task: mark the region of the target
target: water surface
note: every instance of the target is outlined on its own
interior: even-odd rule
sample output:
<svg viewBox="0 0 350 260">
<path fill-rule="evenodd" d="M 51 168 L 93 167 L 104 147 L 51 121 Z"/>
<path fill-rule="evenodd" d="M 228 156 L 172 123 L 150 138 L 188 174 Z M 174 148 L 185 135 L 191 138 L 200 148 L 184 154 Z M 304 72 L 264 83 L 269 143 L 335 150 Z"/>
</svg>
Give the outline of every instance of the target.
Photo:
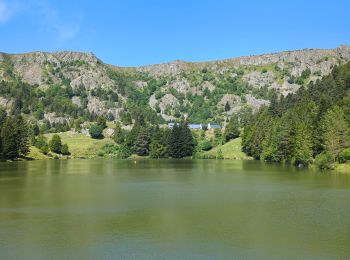
<svg viewBox="0 0 350 260">
<path fill-rule="evenodd" d="M 115 259 L 230 259 L 234 258 L 253 259 L 294 259 L 298 258 L 331 259 L 343 259 L 350 256 L 350 175 L 339 175 L 275 165 L 268 165 L 253 161 L 222 161 L 208 160 L 176 161 L 166 160 L 154 161 L 86 160 L 50 160 L 0 164 L 0 259 Z"/>
</svg>

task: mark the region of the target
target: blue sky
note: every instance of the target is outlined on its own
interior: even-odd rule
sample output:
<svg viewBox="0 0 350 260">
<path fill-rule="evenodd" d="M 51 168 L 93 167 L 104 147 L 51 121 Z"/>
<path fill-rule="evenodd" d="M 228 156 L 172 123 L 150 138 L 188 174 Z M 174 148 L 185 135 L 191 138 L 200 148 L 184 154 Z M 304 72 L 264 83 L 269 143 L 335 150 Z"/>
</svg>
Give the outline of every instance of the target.
<svg viewBox="0 0 350 260">
<path fill-rule="evenodd" d="M 0 0 L 0 52 L 20 53 L 37 50 L 48 51 L 69 50 L 93 52 L 105 62 L 122 66 L 133 66 L 165 62 L 177 59 L 189 61 L 203 61 L 235 57 L 239 56 L 305 48 L 334 48 L 341 44 L 350 44 L 350 1 L 335 0 L 331 1 L 296 0 L 292 1 L 269 1 L 183 0 L 164 1 L 158 0 L 127 0 L 121 1 L 59 0 Z"/>
</svg>

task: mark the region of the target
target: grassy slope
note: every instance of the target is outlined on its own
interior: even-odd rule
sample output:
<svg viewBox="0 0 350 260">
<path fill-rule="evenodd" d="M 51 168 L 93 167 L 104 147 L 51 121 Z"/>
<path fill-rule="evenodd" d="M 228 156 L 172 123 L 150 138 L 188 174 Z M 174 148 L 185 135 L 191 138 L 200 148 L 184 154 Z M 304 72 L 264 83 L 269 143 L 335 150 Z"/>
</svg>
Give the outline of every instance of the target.
<svg viewBox="0 0 350 260">
<path fill-rule="evenodd" d="M 216 157 L 220 148 L 222 152 L 225 159 L 239 159 L 237 160 L 245 159 L 249 159 L 249 157 L 244 154 L 241 150 L 241 138 L 237 138 L 228 142 L 223 145 L 215 147 L 209 151 L 201 153 L 199 157 L 210 158 L 216 158 Z"/>
<path fill-rule="evenodd" d="M 63 144 L 68 144 L 72 157 L 94 157 L 98 151 L 103 146 L 108 143 L 114 143 L 110 138 L 98 139 L 93 139 L 83 134 L 70 132 L 65 132 L 63 133 L 59 133 Z M 31 147 L 30 152 L 28 156 L 34 159 L 44 159 L 48 158 L 48 157 L 40 153 L 38 149 L 34 147 Z M 47 139 L 50 140 L 53 134 L 46 134 Z"/>
<path fill-rule="evenodd" d="M 27 156 L 27 157 L 37 160 L 48 159 L 49 157 L 40 152 L 41 151 L 37 148 L 33 146 L 31 146 L 30 149 L 30 151 L 28 155 Z"/>
<path fill-rule="evenodd" d="M 337 164 L 335 168 L 336 171 L 342 173 L 350 173 L 350 162 L 342 164 Z"/>
</svg>

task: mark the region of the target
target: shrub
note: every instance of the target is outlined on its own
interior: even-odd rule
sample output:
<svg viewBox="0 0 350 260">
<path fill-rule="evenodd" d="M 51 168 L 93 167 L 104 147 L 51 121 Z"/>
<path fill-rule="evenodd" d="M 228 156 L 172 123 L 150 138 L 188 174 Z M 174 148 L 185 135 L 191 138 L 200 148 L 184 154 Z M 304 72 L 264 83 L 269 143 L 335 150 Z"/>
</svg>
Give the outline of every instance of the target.
<svg viewBox="0 0 350 260">
<path fill-rule="evenodd" d="M 95 139 L 101 138 L 103 137 L 102 133 L 103 131 L 103 127 L 99 125 L 95 124 L 94 124 L 90 127 L 89 132 L 90 136 Z"/>
<path fill-rule="evenodd" d="M 35 147 L 39 148 L 39 149 L 44 146 L 47 146 L 47 142 L 45 137 L 43 135 L 39 135 L 35 140 L 35 144 L 34 142 Z"/>
<path fill-rule="evenodd" d="M 99 116 L 97 119 L 97 125 L 101 127 L 102 127 L 102 129 L 108 128 L 107 127 L 106 118 L 102 116 Z"/>
<path fill-rule="evenodd" d="M 350 148 L 347 148 L 342 151 L 340 153 L 338 157 L 338 162 L 340 163 L 344 163 L 348 161 L 350 161 Z"/>
<path fill-rule="evenodd" d="M 69 149 L 67 144 L 63 144 L 61 148 L 61 154 L 64 155 L 70 155 Z"/>
<path fill-rule="evenodd" d="M 199 142 L 199 146 L 201 150 L 206 151 L 210 150 L 211 148 L 212 150 L 212 143 L 208 140 L 203 140 Z"/>
<path fill-rule="evenodd" d="M 224 157 L 221 149 L 220 148 L 217 152 L 216 159 L 224 159 Z"/>
<path fill-rule="evenodd" d="M 106 154 L 111 154 L 115 153 L 118 149 L 118 146 L 113 144 L 105 144 L 102 148 L 103 153 Z"/>
<path fill-rule="evenodd" d="M 46 144 L 44 145 L 39 148 L 40 152 L 46 155 L 48 154 L 49 150 L 48 145 Z"/>
<path fill-rule="evenodd" d="M 124 145 L 119 145 L 118 149 L 115 154 L 115 157 L 121 159 L 125 159 L 127 158 L 132 154 L 131 151 L 127 145 L 123 144 Z"/>
<path fill-rule="evenodd" d="M 320 169 L 333 169 L 334 167 L 334 162 L 331 154 L 324 152 L 326 153 L 322 153 L 316 156 L 315 161 L 315 165 Z"/>
<path fill-rule="evenodd" d="M 59 153 L 61 152 L 62 144 L 60 136 L 56 134 L 55 133 L 52 137 L 52 138 L 49 143 L 49 147 L 51 151 L 55 153 Z"/>
<path fill-rule="evenodd" d="M 101 150 L 97 152 L 97 154 L 99 157 L 103 157 L 105 155 L 104 151 Z"/>
</svg>

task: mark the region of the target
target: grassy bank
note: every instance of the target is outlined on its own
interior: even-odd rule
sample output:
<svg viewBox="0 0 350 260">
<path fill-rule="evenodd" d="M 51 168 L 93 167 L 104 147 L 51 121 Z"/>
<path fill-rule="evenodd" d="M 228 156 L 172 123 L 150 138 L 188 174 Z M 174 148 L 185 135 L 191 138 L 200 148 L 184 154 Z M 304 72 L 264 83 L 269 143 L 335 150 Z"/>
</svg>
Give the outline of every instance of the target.
<svg viewBox="0 0 350 260">
<path fill-rule="evenodd" d="M 109 138 L 99 139 L 93 139 L 83 134 L 71 132 L 58 133 L 61 138 L 63 144 L 68 144 L 70 153 L 71 153 L 71 157 L 76 158 L 91 158 L 97 156 L 97 152 L 106 144 L 113 143 L 113 140 Z M 49 157 L 43 154 L 35 147 L 31 147 L 28 157 L 35 159 L 48 159 Z M 47 139 L 50 140 L 53 134 L 46 134 Z"/>
<path fill-rule="evenodd" d="M 199 158 L 208 159 L 206 158 L 213 159 L 217 158 L 220 149 L 221 151 L 224 159 L 237 159 L 235 160 L 251 159 L 241 151 L 241 138 L 237 138 L 228 142 L 223 145 L 218 146 L 208 151 L 199 153 L 197 156 Z"/>
<path fill-rule="evenodd" d="M 335 171 L 342 173 L 350 173 L 350 162 L 342 164 L 337 164 L 335 168 Z"/>
</svg>

